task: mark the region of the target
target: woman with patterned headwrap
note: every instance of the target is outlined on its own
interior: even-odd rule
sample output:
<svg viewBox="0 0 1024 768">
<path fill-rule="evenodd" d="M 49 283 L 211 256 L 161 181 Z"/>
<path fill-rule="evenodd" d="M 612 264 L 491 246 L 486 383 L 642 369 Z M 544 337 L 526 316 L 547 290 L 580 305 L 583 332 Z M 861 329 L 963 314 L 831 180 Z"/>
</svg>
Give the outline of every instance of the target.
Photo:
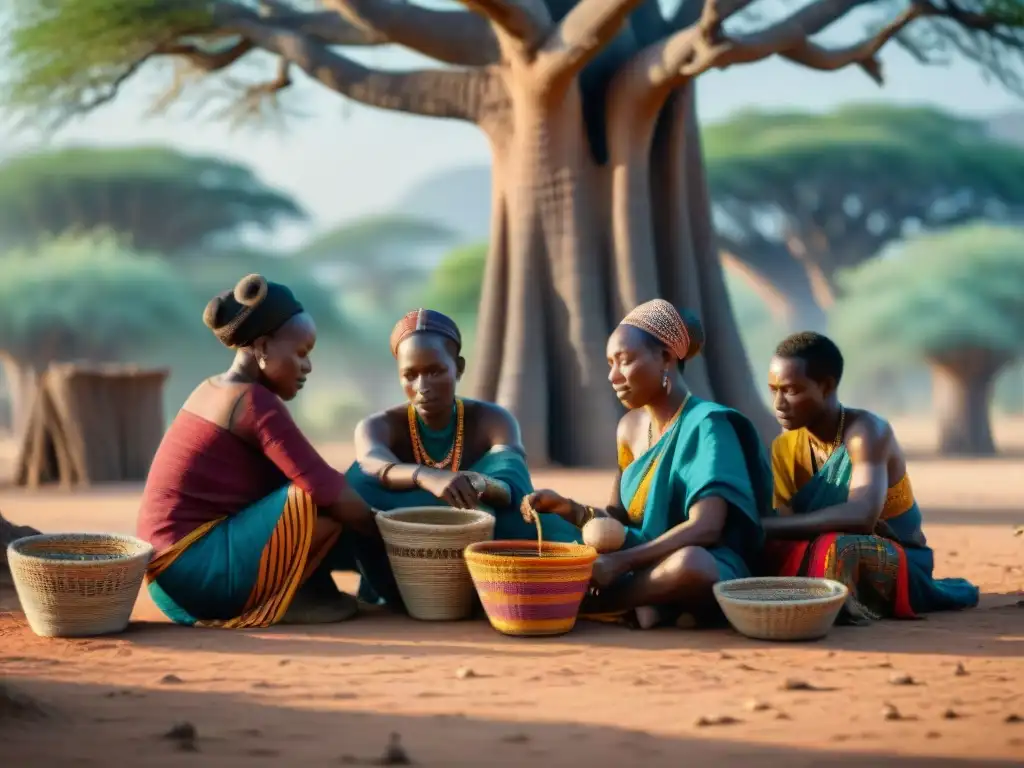
<svg viewBox="0 0 1024 768">
<path fill-rule="evenodd" d="M 355 436 L 357 460 L 346 476 L 352 487 L 377 509 L 440 505 L 462 508 L 484 508 L 496 514 L 496 538 L 535 538 L 536 531 L 518 512 L 522 497 L 533 489 L 517 422 L 509 412 L 495 404 L 459 398 L 455 390 L 467 364 L 461 354 L 462 335 L 453 320 L 434 310 L 420 309 L 408 313 L 395 325 L 390 341 L 407 402 L 368 417 L 357 426 Z M 572 541 L 579 531 L 559 517 L 542 515 L 542 526 L 546 540 Z"/>
<path fill-rule="evenodd" d="M 529 520 L 536 512 L 555 513 L 581 528 L 594 518 L 611 517 L 626 527 L 625 544 L 617 551 L 601 554 L 595 565 L 592 591 L 582 607 L 585 614 L 617 617 L 646 628 L 683 613 L 700 616 L 715 606 L 710 587 L 717 581 L 748 576 L 763 543 L 761 517 L 771 510 L 771 471 L 757 433 L 748 419 L 732 409 L 692 396 L 681 377 L 685 362 L 700 352 L 704 333 L 697 319 L 679 313 L 671 304 L 658 298 L 634 309 L 610 336 L 607 346 L 609 379 L 621 403 L 630 410 L 620 421 L 617 434 L 619 473 L 607 508 L 587 507 L 549 490 L 536 491 L 524 499 L 522 514 Z"/>
<path fill-rule="evenodd" d="M 139 512 L 137 533 L 155 547 L 156 554 L 147 571 L 148 590 L 156 605 L 173 621 L 186 625 L 232 628 L 266 627 L 278 623 L 319 623 L 344 620 L 355 614 L 357 600 L 336 590 L 330 571 L 358 568 L 378 592 L 398 597 L 370 507 L 320 456 L 295 425 L 284 403 L 298 394 L 312 370 L 310 355 L 316 341 L 316 324 L 288 288 L 252 274 L 209 302 L 203 318 L 222 344 L 236 351 L 231 369 L 200 384 L 189 397 L 166 432 L 151 465 Z"/>
</svg>

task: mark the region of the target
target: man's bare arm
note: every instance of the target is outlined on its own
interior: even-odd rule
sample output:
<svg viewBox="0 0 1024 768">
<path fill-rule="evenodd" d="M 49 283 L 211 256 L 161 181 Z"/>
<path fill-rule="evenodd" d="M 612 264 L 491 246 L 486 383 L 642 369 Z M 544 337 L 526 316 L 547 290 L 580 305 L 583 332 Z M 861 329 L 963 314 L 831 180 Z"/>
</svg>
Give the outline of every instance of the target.
<svg viewBox="0 0 1024 768">
<path fill-rule="evenodd" d="M 888 460 L 893 441 L 891 428 L 886 422 L 863 418 L 852 426 L 846 442 L 853 468 L 849 496 L 845 503 L 804 514 L 787 515 L 763 519 L 764 529 L 769 537 L 787 539 L 810 539 L 826 533 L 872 534 L 884 507 L 888 488 Z"/>
</svg>

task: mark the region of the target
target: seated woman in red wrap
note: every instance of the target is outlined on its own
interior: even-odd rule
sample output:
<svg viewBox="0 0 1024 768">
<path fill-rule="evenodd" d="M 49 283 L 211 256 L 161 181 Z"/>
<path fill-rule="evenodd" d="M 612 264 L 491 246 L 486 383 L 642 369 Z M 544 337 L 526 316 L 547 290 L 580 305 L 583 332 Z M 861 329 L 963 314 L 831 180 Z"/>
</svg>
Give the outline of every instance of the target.
<svg viewBox="0 0 1024 768">
<path fill-rule="evenodd" d="M 236 352 L 230 369 L 201 383 L 189 397 L 167 431 L 154 458 L 142 498 L 137 527 L 138 535 L 152 544 L 157 552 L 147 572 L 148 591 L 156 604 L 171 620 L 186 625 L 237 628 L 268 627 L 278 622 L 308 623 L 344 620 L 356 612 L 356 600 L 336 590 L 330 571 L 358 568 L 375 590 L 400 603 L 370 508 L 348 485 L 343 476 L 326 463 L 302 434 L 283 403 L 296 397 L 312 370 L 310 356 L 316 341 L 316 325 L 288 288 L 252 274 L 209 302 L 203 319 L 223 344 Z"/>
<path fill-rule="evenodd" d="M 777 419 L 785 431 L 772 444 L 775 516 L 764 518 L 763 525 L 768 540 L 765 553 L 767 570 L 774 575 L 826 577 L 846 584 L 851 592 L 840 618 L 857 624 L 883 617 L 910 618 L 921 612 L 976 606 L 979 598 L 978 588 L 961 578 L 935 579 L 932 574 L 935 559 L 922 530 L 922 515 L 911 488 L 906 460 L 889 423 L 871 412 L 844 407 L 836 392 L 845 366 L 840 350 L 830 339 L 817 333 L 803 331 L 780 342 L 770 366 L 769 383 Z"/>
</svg>

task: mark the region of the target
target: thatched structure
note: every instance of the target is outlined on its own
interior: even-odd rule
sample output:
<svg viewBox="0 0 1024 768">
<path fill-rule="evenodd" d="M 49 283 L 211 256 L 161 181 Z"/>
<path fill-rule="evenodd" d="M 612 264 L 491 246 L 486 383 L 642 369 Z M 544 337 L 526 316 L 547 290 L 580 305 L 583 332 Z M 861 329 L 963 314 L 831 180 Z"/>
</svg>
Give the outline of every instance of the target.
<svg viewBox="0 0 1024 768">
<path fill-rule="evenodd" d="M 144 480 L 164 431 L 162 390 L 169 372 L 165 369 L 141 369 L 135 366 L 60 364 L 49 368 L 41 378 L 15 468 L 14 483 L 20 486 L 37 487 L 42 484 L 56 482 L 65 487 L 84 486 L 100 483 Z"/>
</svg>

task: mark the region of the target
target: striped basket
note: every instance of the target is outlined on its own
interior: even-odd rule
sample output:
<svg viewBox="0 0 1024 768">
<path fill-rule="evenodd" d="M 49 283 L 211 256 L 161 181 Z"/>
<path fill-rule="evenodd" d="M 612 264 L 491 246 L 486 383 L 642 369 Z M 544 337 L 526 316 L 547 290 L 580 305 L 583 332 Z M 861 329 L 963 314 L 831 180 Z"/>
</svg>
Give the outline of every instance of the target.
<svg viewBox="0 0 1024 768">
<path fill-rule="evenodd" d="M 66 533 L 33 535 L 13 541 L 8 548 L 8 562 L 19 599 L 31 629 L 38 635 L 49 637 L 87 637 L 119 633 L 126 628 L 141 587 L 144 575 L 154 550 L 149 544 L 134 537 L 117 534 Z"/>
<path fill-rule="evenodd" d="M 466 548 L 465 557 L 473 582 L 492 627 L 503 634 L 515 636 L 550 636 L 568 633 L 574 627 L 582 600 L 588 589 L 597 552 L 591 547 L 575 544 L 544 542 L 539 556 L 537 541 L 494 541 L 473 544 Z"/>
</svg>

